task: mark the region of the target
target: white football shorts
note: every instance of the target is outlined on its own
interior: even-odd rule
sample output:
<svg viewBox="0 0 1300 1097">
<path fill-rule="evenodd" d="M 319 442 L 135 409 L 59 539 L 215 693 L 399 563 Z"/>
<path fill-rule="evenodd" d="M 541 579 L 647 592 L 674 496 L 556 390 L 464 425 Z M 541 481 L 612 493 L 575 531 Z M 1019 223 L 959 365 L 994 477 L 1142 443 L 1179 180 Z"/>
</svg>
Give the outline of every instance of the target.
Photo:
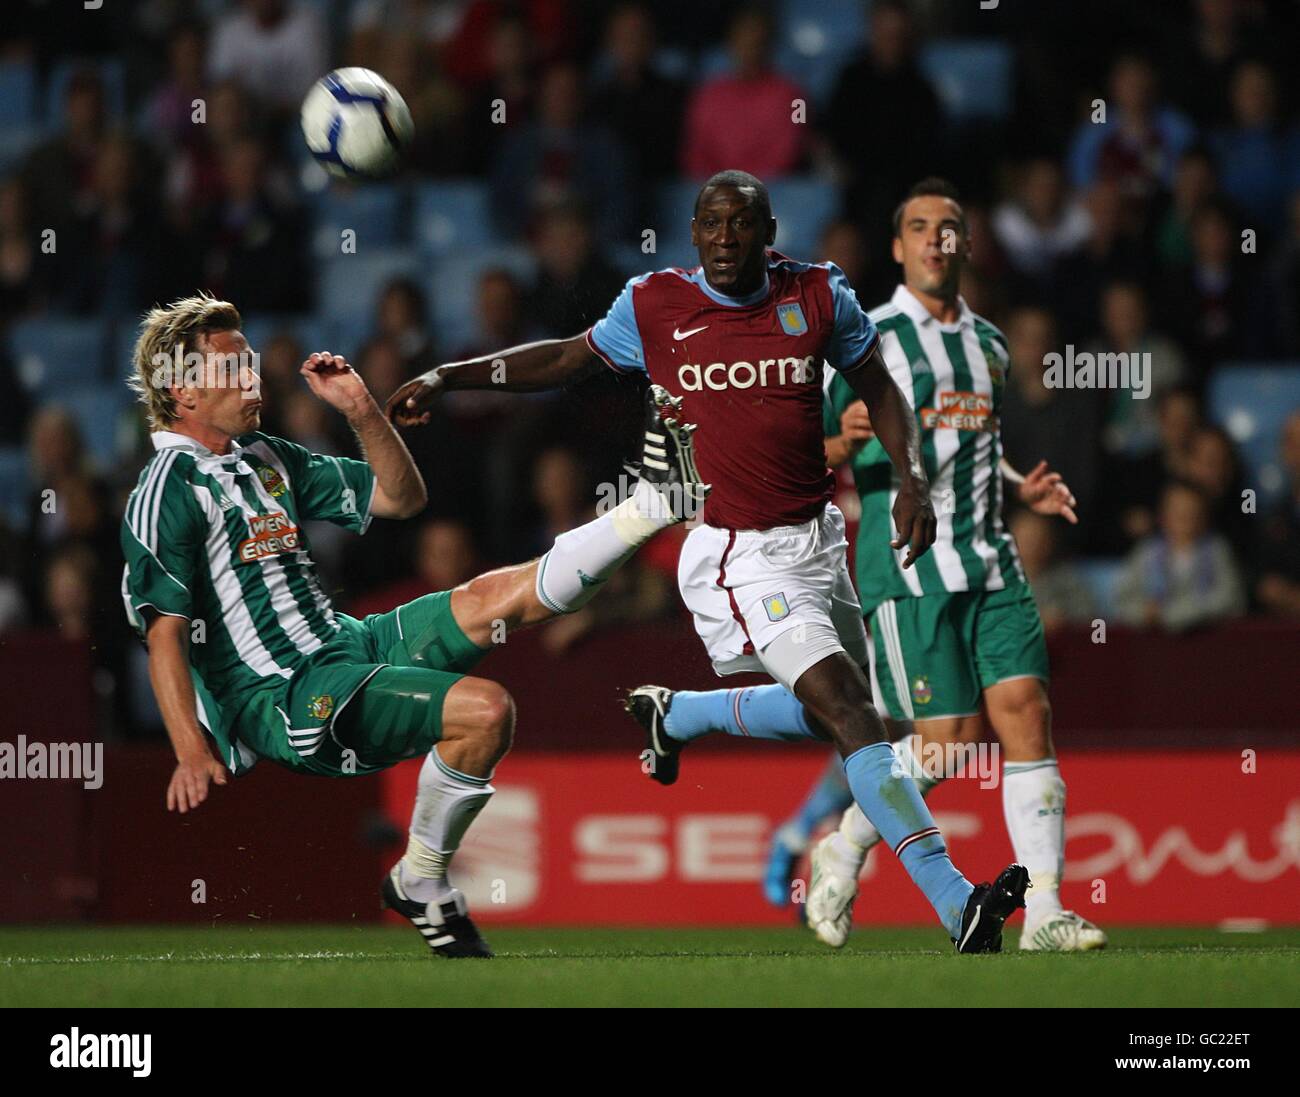
<svg viewBox="0 0 1300 1097">
<path fill-rule="evenodd" d="M 835 505 L 828 503 L 821 515 L 802 524 L 762 530 L 733 530 L 703 525 L 688 534 L 679 559 L 678 578 L 682 599 L 693 615 L 695 627 L 719 676 L 750 671 L 764 672 L 791 690 L 802 672 L 828 656 L 843 650 L 860 666 L 868 666 L 869 650 L 861 609 L 847 566 L 847 546 L 844 517 Z"/>
</svg>

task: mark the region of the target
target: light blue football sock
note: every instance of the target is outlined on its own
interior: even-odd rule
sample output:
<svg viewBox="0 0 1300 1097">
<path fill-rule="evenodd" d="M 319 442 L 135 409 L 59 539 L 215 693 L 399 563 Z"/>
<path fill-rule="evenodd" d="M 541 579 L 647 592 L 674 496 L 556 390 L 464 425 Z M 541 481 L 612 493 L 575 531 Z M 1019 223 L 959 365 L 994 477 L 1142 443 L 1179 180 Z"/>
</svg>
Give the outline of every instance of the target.
<svg viewBox="0 0 1300 1097">
<path fill-rule="evenodd" d="M 785 825 L 791 834 L 806 843 L 821 822 L 829 817 L 838 818 L 854 800 L 841 761 L 837 755 L 833 755 L 828 766 L 813 786 L 795 814 Z"/>
<path fill-rule="evenodd" d="M 726 689 L 703 692 L 681 691 L 674 693 L 664 727 L 669 736 L 680 741 L 688 741 L 713 732 L 759 739 L 790 741 L 819 738 L 812 730 L 804 714 L 803 705 L 791 691 L 778 684 L 736 689 Z"/>
<path fill-rule="evenodd" d="M 960 938 L 962 914 L 974 887 L 952 864 L 941 835 L 913 780 L 895 772 L 895 756 L 889 744 L 882 742 L 863 746 L 844 760 L 844 769 L 855 800 L 869 820 L 898 857 L 916 885 L 921 889 L 953 939 Z"/>
</svg>

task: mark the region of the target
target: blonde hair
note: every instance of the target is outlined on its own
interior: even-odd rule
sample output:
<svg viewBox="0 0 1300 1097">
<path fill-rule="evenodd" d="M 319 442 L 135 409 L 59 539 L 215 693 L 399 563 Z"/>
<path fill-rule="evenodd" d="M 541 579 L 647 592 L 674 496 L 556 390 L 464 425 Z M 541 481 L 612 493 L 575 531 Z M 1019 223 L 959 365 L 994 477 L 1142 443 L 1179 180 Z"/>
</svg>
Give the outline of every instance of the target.
<svg viewBox="0 0 1300 1097">
<path fill-rule="evenodd" d="M 192 349 L 199 336 L 215 332 L 238 330 L 242 322 L 237 308 L 227 301 L 219 300 L 204 292 L 180 299 L 166 306 L 156 306 L 144 316 L 133 352 L 132 370 L 126 382 L 144 409 L 151 433 L 165 429 L 177 420 L 175 401 L 169 387 L 154 382 L 160 358 L 171 362 L 179 349 L 181 356 Z"/>
</svg>

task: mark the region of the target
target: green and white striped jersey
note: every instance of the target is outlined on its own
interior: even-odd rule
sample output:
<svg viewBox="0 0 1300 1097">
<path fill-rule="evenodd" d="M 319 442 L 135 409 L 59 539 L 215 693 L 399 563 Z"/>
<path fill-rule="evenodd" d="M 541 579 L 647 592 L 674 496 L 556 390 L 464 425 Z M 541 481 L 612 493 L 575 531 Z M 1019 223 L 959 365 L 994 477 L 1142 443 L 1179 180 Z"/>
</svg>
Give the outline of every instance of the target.
<svg viewBox="0 0 1300 1097">
<path fill-rule="evenodd" d="M 228 745 L 228 723 L 254 690 L 282 686 L 305 659 L 335 637 L 340 627 L 316 571 L 303 522 L 320 519 L 363 533 L 369 524 L 375 476 L 366 462 L 315 454 L 291 442 L 255 431 L 235 439 L 229 455 L 216 455 L 186 435 L 161 430 L 151 436 L 156 449 L 129 498 L 121 530 L 121 544 L 126 561 L 121 588 L 128 618 L 143 636 L 150 612 L 191 619 L 190 662 L 199 700 L 200 720 L 225 749 Z"/>
<path fill-rule="evenodd" d="M 935 593 L 1000 589 L 1025 579 L 1014 542 L 1002 519 L 1000 412 L 1009 365 L 1005 336 L 961 302 L 957 323 L 944 326 L 901 284 L 889 302 L 868 313 L 880 332 L 882 354 L 892 376 L 916 413 L 938 524 L 934 547 L 905 572 L 901 566 L 907 551 L 888 548 L 894 534 L 891 512 L 900 482 L 879 440 L 872 440 L 854 457 L 851 467 L 863 504 L 856 552 L 856 578 L 863 611 L 869 614 L 882 600 Z M 858 397 L 840 374 L 827 370 L 825 428 L 828 436 L 840 433 L 839 416 Z"/>
</svg>

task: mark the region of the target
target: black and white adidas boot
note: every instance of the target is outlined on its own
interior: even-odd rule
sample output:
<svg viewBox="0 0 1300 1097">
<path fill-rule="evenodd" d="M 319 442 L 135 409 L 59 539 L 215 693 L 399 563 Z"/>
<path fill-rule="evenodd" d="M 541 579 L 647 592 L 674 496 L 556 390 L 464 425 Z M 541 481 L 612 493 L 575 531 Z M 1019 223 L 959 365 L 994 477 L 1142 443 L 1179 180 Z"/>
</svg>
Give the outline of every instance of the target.
<svg viewBox="0 0 1300 1097">
<path fill-rule="evenodd" d="M 399 862 L 384 879 L 381 887 L 382 905 L 402 915 L 417 929 L 434 954 L 448 958 L 490 958 L 494 955 L 468 915 L 465 899 L 459 890 L 453 889 L 448 897 L 438 902 L 422 903 L 407 896 L 401 885 Z"/>
<path fill-rule="evenodd" d="M 692 435 L 698 427 L 681 419 L 682 397 L 674 397 L 662 386 L 651 384 L 648 389 L 643 455 L 640 465 L 633 469 L 641 480 L 660 492 L 675 523 L 697 517 L 712 486 L 702 483 L 696 466 Z"/>
<path fill-rule="evenodd" d="M 1002 947 L 1002 928 L 1007 918 L 1018 909 L 1025 908 L 1025 894 L 1029 884 L 1029 875 L 1026 867 L 1014 862 L 1002 871 L 993 884 L 983 883 L 976 886 L 968 901 L 963 913 L 960 937 L 952 940 L 960 954 L 1000 952 Z"/>
<path fill-rule="evenodd" d="M 671 703 L 674 690 L 654 685 L 643 685 L 628 691 L 622 707 L 633 717 L 646 733 L 646 748 L 641 757 L 651 779 L 666 786 L 674 783 L 678 778 L 680 752 L 686 744 L 669 736 L 663 726 Z"/>
</svg>

